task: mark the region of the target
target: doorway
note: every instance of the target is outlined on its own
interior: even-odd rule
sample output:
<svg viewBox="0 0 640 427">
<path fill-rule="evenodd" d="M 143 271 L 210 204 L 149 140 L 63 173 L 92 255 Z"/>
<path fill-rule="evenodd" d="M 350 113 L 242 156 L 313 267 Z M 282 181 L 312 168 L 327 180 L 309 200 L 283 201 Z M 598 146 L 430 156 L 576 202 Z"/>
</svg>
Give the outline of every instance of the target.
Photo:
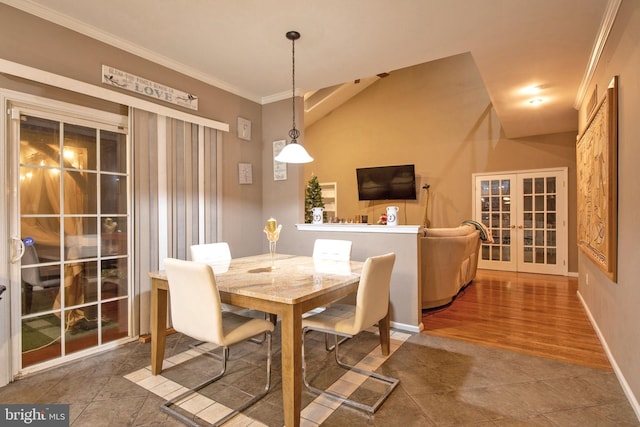
<svg viewBox="0 0 640 427">
<path fill-rule="evenodd" d="M 127 117 L 64 104 L 64 109 L 54 107 L 62 103 L 36 104 L 8 101 L 6 106 L 10 112 L 9 129 L 10 176 L 11 188 L 15 193 L 11 199 L 9 209 L 12 244 L 11 273 L 13 313 L 11 319 L 12 353 L 12 373 L 16 374 L 53 365 L 85 355 L 128 339 L 131 335 L 131 308 L 130 201 L 129 144 L 126 129 Z"/>
<path fill-rule="evenodd" d="M 567 168 L 551 169 L 488 174 L 474 174 L 474 218 L 485 225 L 490 231 L 493 242 L 483 242 L 480 251 L 478 267 L 486 269 L 560 275 L 568 275 L 567 188 Z"/>
</svg>

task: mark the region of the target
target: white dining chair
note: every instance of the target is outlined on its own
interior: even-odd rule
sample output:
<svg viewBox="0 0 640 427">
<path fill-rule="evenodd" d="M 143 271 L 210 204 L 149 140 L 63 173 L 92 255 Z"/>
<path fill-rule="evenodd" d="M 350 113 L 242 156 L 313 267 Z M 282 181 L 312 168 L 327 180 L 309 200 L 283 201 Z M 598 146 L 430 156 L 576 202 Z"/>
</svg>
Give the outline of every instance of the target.
<svg viewBox="0 0 640 427">
<path fill-rule="evenodd" d="M 339 359 L 339 336 L 352 337 L 374 325 L 386 317 L 388 313 L 391 274 L 395 260 L 395 252 L 380 256 L 370 257 L 366 260 L 363 267 L 355 305 L 337 304 L 332 305 L 322 312 L 303 319 L 302 324 L 303 329 L 302 338 L 302 371 L 304 384 L 310 390 L 314 392 L 342 402 L 347 405 L 369 412 L 373 414 L 398 385 L 400 380 L 348 365 Z M 379 381 L 387 386 L 385 391 L 373 405 L 368 405 L 326 390 L 322 390 L 311 385 L 307 379 L 307 372 L 304 347 L 305 335 L 309 331 L 318 331 L 324 333 L 330 333 L 335 335 L 335 350 L 334 355 L 337 364 L 341 367 Z"/>
<path fill-rule="evenodd" d="M 231 409 L 221 418 L 212 425 L 219 426 L 266 395 L 269 391 L 271 382 L 272 336 L 274 326 L 269 320 L 241 316 L 234 313 L 227 313 L 223 317 L 220 297 L 212 267 L 204 263 L 169 258 L 163 261 L 168 281 L 170 305 L 173 327 L 176 331 L 201 341 L 215 344 L 222 347 L 221 371 L 213 377 L 171 399 L 164 402 L 161 408 L 172 416 L 190 425 L 198 425 L 192 420 L 173 408 L 176 403 L 184 401 L 186 397 L 198 391 L 221 378 L 226 371 L 229 346 L 261 334 L 266 334 L 267 348 L 266 375 L 266 384 L 263 390 L 236 409 Z"/>
<path fill-rule="evenodd" d="M 230 248 L 227 242 L 215 242 L 217 243 L 198 244 L 190 246 L 191 257 L 192 261 L 206 263 L 212 267 L 215 274 L 223 273 L 227 271 L 232 258 Z M 232 312 L 252 317 L 268 318 L 268 314 L 254 310 L 250 310 L 245 308 L 223 303 L 222 310 L 226 312 Z M 259 344 L 264 342 L 265 336 L 261 338 L 253 338 L 249 341 Z M 191 345 L 191 348 L 195 348 L 202 343 L 195 343 Z"/>
<path fill-rule="evenodd" d="M 312 256 L 315 259 L 319 259 L 341 261 L 349 261 L 351 258 L 352 242 L 347 240 L 329 239 L 315 239 Z"/>
<path fill-rule="evenodd" d="M 205 263 L 211 265 L 214 271 L 214 274 L 227 271 L 232 258 L 230 248 L 227 242 L 218 242 L 212 243 L 191 245 L 190 249 L 192 261 Z M 238 311 L 242 308 L 231 305 L 222 303 L 222 307 L 224 311 Z"/>
<path fill-rule="evenodd" d="M 215 265 L 218 264 L 223 264 L 229 262 L 232 258 L 230 248 L 227 242 L 215 242 L 217 243 L 199 244 L 190 246 L 191 258 L 193 261 L 202 262 Z"/>
<path fill-rule="evenodd" d="M 335 239 L 315 239 L 312 256 L 317 267 L 319 266 L 321 270 L 330 263 L 329 267 L 335 269 L 335 263 L 346 263 L 347 268 L 350 261 L 352 249 L 352 241 Z M 325 348 L 327 351 L 331 351 L 335 348 L 329 344 L 329 334 L 325 334 Z M 348 339 L 347 337 L 342 337 L 341 344 Z M 321 307 L 314 312 L 317 312 L 324 309 L 327 307 Z"/>
</svg>

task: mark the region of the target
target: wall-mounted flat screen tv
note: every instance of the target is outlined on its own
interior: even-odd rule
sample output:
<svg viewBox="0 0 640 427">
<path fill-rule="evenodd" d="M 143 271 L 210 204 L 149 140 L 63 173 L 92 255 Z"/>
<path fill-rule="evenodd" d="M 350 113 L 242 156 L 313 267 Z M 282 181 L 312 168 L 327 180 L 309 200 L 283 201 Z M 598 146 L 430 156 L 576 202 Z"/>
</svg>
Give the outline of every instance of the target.
<svg viewBox="0 0 640 427">
<path fill-rule="evenodd" d="M 416 200 L 416 188 L 415 169 L 413 164 L 410 165 L 403 165 L 360 168 L 356 169 L 358 193 L 359 200 Z"/>
</svg>

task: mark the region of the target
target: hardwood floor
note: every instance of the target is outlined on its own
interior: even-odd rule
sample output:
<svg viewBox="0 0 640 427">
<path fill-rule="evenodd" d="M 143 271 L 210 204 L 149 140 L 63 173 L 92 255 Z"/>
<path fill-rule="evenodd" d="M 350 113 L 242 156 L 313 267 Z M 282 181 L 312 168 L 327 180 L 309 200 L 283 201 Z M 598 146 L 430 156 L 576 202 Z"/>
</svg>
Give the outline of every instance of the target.
<svg viewBox="0 0 640 427">
<path fill-rule="evenodd" d="M 472 342 L 479 344 L 611 371 L 611 366 L 581 303 L 577 295 L 577 278 L 571 277 L 506 272 L 486 270 L 479 270 L 472 283 L 464 289 L 450 305 L 443 308 L 423 311 L 424 334 Z"/>
</svg>

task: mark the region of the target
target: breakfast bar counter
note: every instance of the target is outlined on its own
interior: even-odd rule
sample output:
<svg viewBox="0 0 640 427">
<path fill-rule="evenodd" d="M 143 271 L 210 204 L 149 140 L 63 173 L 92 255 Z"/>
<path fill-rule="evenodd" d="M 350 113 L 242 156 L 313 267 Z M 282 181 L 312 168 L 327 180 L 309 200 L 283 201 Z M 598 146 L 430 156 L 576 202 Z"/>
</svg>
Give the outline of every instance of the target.
<svg viewBox="0 0 640 427">
<path fill-rule="evenodd" d="M 355 224 L 331 224 L 296 224 L 296 253 L 303 254 L 311 254 L 315 239 L 339 239 L 352 241 L 352 260 L 365 261 L 367 257 L 379 255 L 390 252 L 396 252 L 396 259 L 391 280 L 390 299 L 391 309 L 390 314 L 392 327 L 398 329 L 416 333 L 423 329 L 420 301 L 418 240 L 422 232 L 422 225 L 400 225 L 396 226 Z"/>
</svg>

